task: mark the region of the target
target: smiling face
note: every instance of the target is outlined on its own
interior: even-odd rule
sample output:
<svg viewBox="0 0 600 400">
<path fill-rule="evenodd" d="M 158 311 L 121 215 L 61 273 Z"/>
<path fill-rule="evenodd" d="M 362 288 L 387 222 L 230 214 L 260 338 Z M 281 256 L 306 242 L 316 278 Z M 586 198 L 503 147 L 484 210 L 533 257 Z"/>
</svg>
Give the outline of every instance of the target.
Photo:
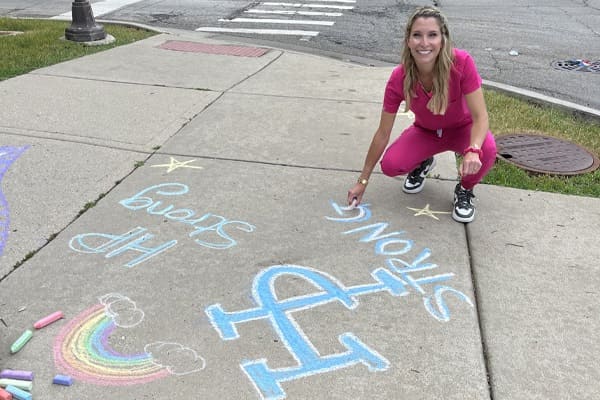
<svg viewBox="0 0 600 400">
<path fill-rule="evenodd" d="M 438 20 L 434 17 L 420 17 L 415 19 L 410 30 L 410 33 L 406 39 L 407 45 L 416 64 L 419 70 L 431 71 L 440 52 L 444 44 L 443 38 Z"/>
</svg>

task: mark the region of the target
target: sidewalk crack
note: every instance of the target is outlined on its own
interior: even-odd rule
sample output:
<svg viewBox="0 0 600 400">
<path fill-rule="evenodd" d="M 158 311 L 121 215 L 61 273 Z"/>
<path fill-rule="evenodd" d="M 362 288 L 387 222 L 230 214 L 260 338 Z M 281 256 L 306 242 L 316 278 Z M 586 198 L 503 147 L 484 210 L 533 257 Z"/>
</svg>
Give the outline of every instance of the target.
<svg viewBox="0 0 600 400">
<path fill-rule="evenodd" d="M 482 354 L 487 380 L 490 400 L 494 400 L 493 376 L 492 375 L 486 339 L 485 328 L 482 322 L 482 317 L 479 306 L 480 290 L 479 286 L 477 284 L 477 275 L 474 267 L 473 256 L 471 249 L 471 237 L 469 228 L 469 224 L 465 224 L 465 234 L 467 245 L 467 250 L 471 275 L 474 297 L 474 301 L 477 317 L 477 319 L 480 335 L 482 350 Z"/>
</svg>

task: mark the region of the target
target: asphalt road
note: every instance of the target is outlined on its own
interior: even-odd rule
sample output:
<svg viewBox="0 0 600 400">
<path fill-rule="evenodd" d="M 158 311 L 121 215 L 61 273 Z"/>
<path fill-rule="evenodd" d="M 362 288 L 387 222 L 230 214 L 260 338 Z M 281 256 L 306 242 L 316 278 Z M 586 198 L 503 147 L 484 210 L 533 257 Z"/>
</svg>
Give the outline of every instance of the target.
<svg viewBox="0 0 600 400">
<path fill-rule="evenodd" d="M 456 46 L 468 50 L 476 59 L 481 75 L 485 80 L 513 86 L 600 111 L 600 0 L 506 0 L 501 2 L 488 0 L 442 0 L 429 2 L 438 6 L 448 17 Z M 274 29 L 313 32 L 309 35 L 295 34 L 242 33 L 236 32 L 214 33 L 244 38 L 249 41 L 275 43 L 280 47 L 330 55 L 373 64 L 398 62 L 405 22 L 409 13 L 420 2 L 385 0 L 294 1 L 295 7 L 288 4 L 259 1 L 155 0 L 107 0 L 93 3 L 97 19 L 132 21 L 154 26 L 191 30 L 246 29 L 255 30 Z M 0 14 L 15 16 L 37 16 L 50 17 L 70 12 L 71 2 L 64 0 L 51 0 L 44 2 L 33 0 L 1 0 Z M 293 19 L 296 24 L 257 23 L 268 19 Z M 265 14 L 283 10 L 295 15 Z M 297 13 L 306 11 L 325 15 L 301 15 Z M 329 25 L 315 25 L 316 21 L 334 23 Z M 587 60 L 590 62 L 578 64 L 572 60 Z M 307 7 L 318 3 L 322 7 Z"/>
</svg>

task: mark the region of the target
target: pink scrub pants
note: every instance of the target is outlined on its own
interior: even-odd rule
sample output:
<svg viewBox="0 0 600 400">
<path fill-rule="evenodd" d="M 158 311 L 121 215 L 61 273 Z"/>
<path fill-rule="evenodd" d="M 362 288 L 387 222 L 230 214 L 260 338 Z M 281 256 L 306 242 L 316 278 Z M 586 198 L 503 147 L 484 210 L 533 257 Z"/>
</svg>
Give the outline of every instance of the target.
<svg viewBox="0 0 600 400">
<path fill-rule="evenodd" d="M 382 171 L 385 175 L 390 176 L 406 175 L 419 166 L 421 162 L 441 152 L 450 151 L 461 154 L 470 144 L 470 136 L 471 124 L 462 127 L 443 130 L 440 135 L 436 132 L 412 125 L 403 132 L 386 150 L 380 163 Z M 496 144 L 492 134 L 489 130 L 482 146 L 483 156 L 481 157 L 482 167 L 477 174 L 467 175 L 461 179 L 462 186 L 467 189 L 471 189 L 480 182 L 493 166 L 496 156 Z"/>
</svg>

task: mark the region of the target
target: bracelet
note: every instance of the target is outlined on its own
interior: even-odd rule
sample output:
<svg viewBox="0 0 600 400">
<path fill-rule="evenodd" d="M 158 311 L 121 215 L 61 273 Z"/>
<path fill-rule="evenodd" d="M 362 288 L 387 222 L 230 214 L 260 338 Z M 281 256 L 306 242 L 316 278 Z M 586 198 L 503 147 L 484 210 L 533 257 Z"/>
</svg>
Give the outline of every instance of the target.
<svg viewBox="0 0 600 400">
<path fill-rule="evenodd" d="M 363 178 L 359 177 L 357 182 L 365 186 L 368 184 L 368 179 Z"/>
<path fill-rule="evenodd" d="M 463 156 L 470 152 L 478 154 L 479 158 L 481 159 L 483 155 L 483 151 L 480 148 L 472 146 L 469 146 L 468 148 L 464 150 L 463 155 Z"/>
</svg>

